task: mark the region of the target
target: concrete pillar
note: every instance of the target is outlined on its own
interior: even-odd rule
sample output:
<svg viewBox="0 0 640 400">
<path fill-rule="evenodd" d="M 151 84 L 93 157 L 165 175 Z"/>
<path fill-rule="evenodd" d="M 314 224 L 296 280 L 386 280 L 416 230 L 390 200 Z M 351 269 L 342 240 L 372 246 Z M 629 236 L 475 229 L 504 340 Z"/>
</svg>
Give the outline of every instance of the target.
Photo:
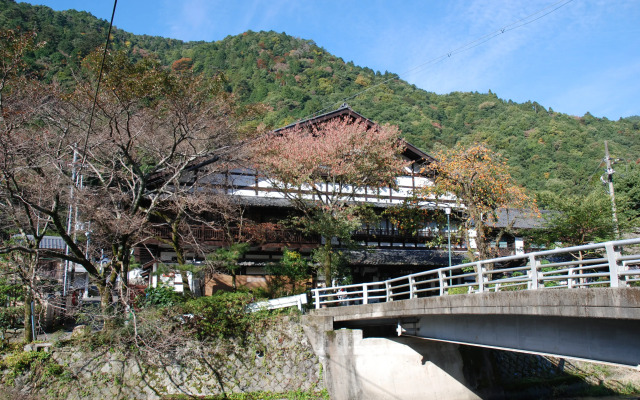
<svg viewBox="0 0 640 400">
<path fill-rule="evenodd" d="M 324 370 L 325 383 L 332 400 L 387 400 L 450 399 L 480 399 L 468 386 L 463 373 L 463 362 L 458 349 L 458 345 L 410 338 L 369 338 L 363 339 L 361 330 L 339 329 L 341 330 L 327 332 L 326 356 Z"/>
</svg>

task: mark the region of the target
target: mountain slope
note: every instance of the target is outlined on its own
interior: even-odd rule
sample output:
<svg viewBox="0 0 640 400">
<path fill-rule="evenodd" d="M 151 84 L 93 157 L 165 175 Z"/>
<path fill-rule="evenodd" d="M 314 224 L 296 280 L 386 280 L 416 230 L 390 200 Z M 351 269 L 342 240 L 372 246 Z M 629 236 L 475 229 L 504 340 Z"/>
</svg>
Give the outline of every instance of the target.
<svg viewBox="0 0 640 400">
<path fill-rule="evenodd" d="M 535 102 L 520 104 L 501 99 L 492 93 L 453 93 L 446 95 L 437 95 L 410 85 L 394 74 L 378 72 L 352 64 L 330 54 L 310 40 L 305 40 L 274 32 L 247 32 L 215 42 L 185 42 L 157 37 L 134 35 L 115 28 L 112 34 L 112 47 L 127 51 L 132 57 L 155 56 L 167 67 L 192 69 L 196 72 L 210 75 L 223 72 L 227 79 L 227 88 L 246 103 L 266 103 L 271 109 L 262 122 L 271 128 L 281 126 L 325 109 L 335 109 L 345 100 L 358 112 L 380 123 L 398 124 L 408 140 L 427 151 L 461 142 L 468 143 L 483 141 L 507 157 L 518 182 L 532 190 L 551 190 L 564 193 L 584 192 L 589 189 L 589 176 L 596 182 L 602 170 L 595 170 L 604 154 L 603 140 L 608 140 L 612 156 L 634 163 L 640 153 L 640 118 L 634 117 L 613 121 L 597 118 L 589 114 L 577 117 L 555 112 Z M 104 42 L 108 23 L 83 12 L 70 11 L 56 12 L 46 7 L 0 0 L 0 28 L 35 29 L 47 44 L 30 57 L 30 62 L 34 70 L 40 71 L 45 79 L 69 83 L 80 59 Z"/>
</svg>

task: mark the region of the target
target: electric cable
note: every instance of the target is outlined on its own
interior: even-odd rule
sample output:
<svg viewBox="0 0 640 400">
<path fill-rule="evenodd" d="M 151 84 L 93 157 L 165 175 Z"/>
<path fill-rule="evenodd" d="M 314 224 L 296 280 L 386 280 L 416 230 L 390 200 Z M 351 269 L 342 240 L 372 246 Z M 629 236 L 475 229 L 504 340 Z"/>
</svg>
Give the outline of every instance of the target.
<svg viewBox="0 0 640 400">
<path fill-rule="evenodd" d="M 589 183 L 595 174 L 601 166 L 604 161 L 601 159 L 594 170 L 586 181 L 582 188 L 583 192 L 586 189 Z"/>
<path fill-rule="evenodd" d="M 85 162 L 86 158 L 86 152 L 94 115 L 100 86 L 104 67 L 109 45 L 111 33 L 113 25 L 114 18 L 117 5 L 117 0 L 114 0 L 114 3 L 112 13 L 108 30 L 103 54 L 95 92 L 92 107 L 91 109 L 89 122 L 82 154 L 82 161 L 80 165 L 79 173 L 81 172 Z"/>
<path fill-rule="evenodd" d="M 498 36 L 510 31 L 520 28 L 536 21 L 552 13 L 574 1 L 575 0 L 561 0 L 556 2 L 505 26 L 497 30 L 470 41 L 446 53 L 431 59 L 421 64 L 402 72 L 402 75 L 421 70 L 427 67 L 443 61 L 453 56 L 472 49 L 493 39 Z M 303 121 L 327 111 L 334 109 L 334 104 L 342 104 L 386 83 L 399 78 L 400 74 L 394 74 L 396 77 L 389 78 L 378 83 L 352 95 L 348 96 L 337 102 L 333 102 L 328 106 L 296 121 L 296 123 Z"/>
</svg>

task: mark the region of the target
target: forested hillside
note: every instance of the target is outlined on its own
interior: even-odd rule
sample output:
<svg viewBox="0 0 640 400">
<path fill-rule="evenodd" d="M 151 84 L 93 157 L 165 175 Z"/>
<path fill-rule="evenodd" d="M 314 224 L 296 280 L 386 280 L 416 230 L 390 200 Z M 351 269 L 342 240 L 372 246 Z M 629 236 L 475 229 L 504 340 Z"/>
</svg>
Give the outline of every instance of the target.
<svg viewBox="0 0 640 400">
<path fill-rule="evenodd" d="M 409 141 L 429 152 L 441 146 L 482 141 L 508 158 L 514 176 L 519 183 L 534 191 L 549 190 L 559 193 L 586 193 L 604 171 L 596 168 L 604 155 L 604 140 L 608 140 L 611 155 L 633 165 L 640 156 L 640 116 L 613 121 L 586 114 L 582 116 L 572 116 L 556 112 L 533 101 L 521 104 L 501 99 L 494 93 L 455 93 L 440 95 L 416 88 L 392 73 L 383 73 L 355 65 L 329 53 L 312 41 L 273 32 L 247 32 L 215 42 L 185 42 L 157 37 L 135 35 L 116 29 L 112 32 L 112 48 L 125 50 L 133 57 L 156 57 L 163 65 L 176 69 L 188 69 L 208 75 L 222 73 L 226 78 L 227 90 L 233 93 L 244 103 L 265 103 L 270 111 L 260 120 L 270 128 L 275 128 L 319 112 L 337 108 L 345 100 L 355 110 L 377 122 L 398 124 Z M 0 27 L 38 31 L 38 39 L 47 43 L 31 55 L 29 61 L 32 69 L 48 81 L 56 80 L 70 86 L 81 59 L 104 42 L 109 23 L 84 12 L 69 11 L 57 12 L 45 7 L 0 0 Z M 621 175 L 628 167 L 618 166 Z"/>
</svg>

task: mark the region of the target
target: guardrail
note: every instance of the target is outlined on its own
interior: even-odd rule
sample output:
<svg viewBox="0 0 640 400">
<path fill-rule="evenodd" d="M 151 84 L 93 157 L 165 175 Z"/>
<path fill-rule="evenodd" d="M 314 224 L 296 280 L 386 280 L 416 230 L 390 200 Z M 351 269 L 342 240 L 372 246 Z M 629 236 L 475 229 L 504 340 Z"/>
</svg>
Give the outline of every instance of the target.
<svg viewBox="0 0 640 400">
<path fill-rule="evenodd" d="M 275 309 L 291 307 L 295 306 L 301 311 L 303 311 L 303 304 L 307 304 L 307 294 L 303 292 L 303 294 L 269 300 L 260 302 L 252 303 L 247 306 L 247 310 L 251 312 L 255 312 L 264 309 L 270 310 Z"/>
<path fill-rule="evenodd" d="M 534 252 L 473 262 L 431 270 L 377 282 L 312 289 L 315 308 L 331 306 L 342 306 L 455 294 L 523 290 L 574 288 L 640 286 L 640 245 L 640 238 L 631 239 Z"/>
</svg>

